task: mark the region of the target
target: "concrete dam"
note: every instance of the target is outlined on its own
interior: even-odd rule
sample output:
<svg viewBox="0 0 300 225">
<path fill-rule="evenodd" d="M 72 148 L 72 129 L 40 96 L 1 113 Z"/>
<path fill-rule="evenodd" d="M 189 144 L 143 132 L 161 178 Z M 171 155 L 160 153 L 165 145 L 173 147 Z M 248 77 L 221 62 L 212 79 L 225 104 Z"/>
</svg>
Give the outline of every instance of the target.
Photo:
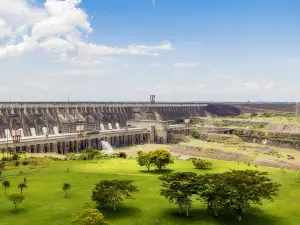
<svg viewBox="0 0 300 225">
<path fill-rule="evenodd" d="M 0 103 L 0 138 L 11 137 L 11 130 L 21 130 L 21 136 L 36 136 L 48 134 L 69 133 L 75 133 L 77 125 L 83 125 L 86 131 L 99 130 L 108 130 L 119 129 L 125 126 L 127 120 L 151 120 L 162 121 L 173 120 L 181 118 L 205 116 L 212 111 L 217 115 L 216 108 L 222 115 L 228 111 L 215 106 L 205 104 L 187 103 L 157 103 L 153 104 L 147 103 L 139 103 L 135 104 L 131 103 L 77 103 L 69 102 L 67 103 Z M 231 107 L 228 113 L 233 114 L 231 106 L 222 105 L 223 108 Z"/>
<path fill-rule="evenodd" d="M 85 130 L 105 130 L 120 129 L 126 125 L 126 121 L 134 119 L 139 120 L 171 120 L 179 118 L 205 116 L 207 106 L 203 104 L 117 104 L 113 103 L 109 104 L 97 103 L 92 104 L 84 103 L 2 103 L 0 106 L 0 138 L 11 137 L 11 130 L 21 130 L 21 136 L 36 136 L 48 134 L 69 133 L 75 133 L 77 125 L 84 125 Z"/>
</svg>

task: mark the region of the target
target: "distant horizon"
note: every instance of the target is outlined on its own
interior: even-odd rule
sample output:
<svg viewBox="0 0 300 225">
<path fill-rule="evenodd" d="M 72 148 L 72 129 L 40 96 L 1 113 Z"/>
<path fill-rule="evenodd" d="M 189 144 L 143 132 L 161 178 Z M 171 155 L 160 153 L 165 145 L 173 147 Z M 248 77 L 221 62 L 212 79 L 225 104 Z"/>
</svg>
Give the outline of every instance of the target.
<svg viewBox="0 0 300 225">
<path fill-rule="evenodd" d="M 108 104 L 128 103 L 131 104 L 151 104 L 150 101 L 73 101 L 69 100 L 71 101 L 0 101 L 0 104 L 30 104 L 49 103 L 53 104 L 65 103 L 65 104 L 69 103 L 80 104 L 87 103 Z M 252 101 L 254 102 L 249 101 L 245 102 L 231 101 L 157 101 L 153 104 L 165 103 L 169 103 L 174 104 L 178 103 L 179 104 L 203 104 L 218 103 L 239 104 L 295 104 L 298 102 L 286 101 L 279 101 L 275 102 L 265 101 Z"/>
</svg>

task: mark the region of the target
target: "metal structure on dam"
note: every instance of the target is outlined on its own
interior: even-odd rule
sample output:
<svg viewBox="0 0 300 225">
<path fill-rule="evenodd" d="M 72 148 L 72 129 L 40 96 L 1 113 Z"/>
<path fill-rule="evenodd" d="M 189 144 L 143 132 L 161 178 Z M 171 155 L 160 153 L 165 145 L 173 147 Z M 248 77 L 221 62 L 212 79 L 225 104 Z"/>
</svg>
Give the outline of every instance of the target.
<svg viewBox="0 0 300 225">
<path fill-rule="evenodd" d="M 68 102 L 51 103 L 49 102 L 31 102 L 26 103 L 0 103 L 0 138 L 11 138 L 13 129 L 21 131 L 21 137 L 57 134 L 62 133 L 75 133 L 77 125 L 83 125 L 86 130 L 107 130 L 120 129 L 126 125 L 126 121 L 134 119 L 137 120 L 150 120 L 163 121 L 186 117 L 192 117 L 205 116 L 207 105 L 195 103 L 157 103 L 153 104 L 147 103 L 100 103 L 94 102 L 90 103 Z"/>
</svg>

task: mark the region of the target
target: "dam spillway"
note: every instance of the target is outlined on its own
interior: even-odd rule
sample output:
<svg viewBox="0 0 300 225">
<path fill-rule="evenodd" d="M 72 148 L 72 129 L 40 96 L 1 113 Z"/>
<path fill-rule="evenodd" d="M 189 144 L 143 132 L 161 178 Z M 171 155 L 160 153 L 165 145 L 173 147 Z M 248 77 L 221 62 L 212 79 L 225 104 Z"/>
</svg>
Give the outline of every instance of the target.
<svg viewBox="0 0 300 225">
<path fill-rule="evenodd" d="M 11 130 L 20 130 L 23 136 L 36 136 L 48 134 L 69 133 L 75 133 L 77 125 L 84 125 L 85 130 L 109 130 L 122 128 L 126 125 L 126 121 L 134 119 L 141 120 L 173 120 L 178 118 L 206 116 L 207 104 L 171 103 L 172 104 L 164 103 L 149 104 L 145 103 L 140 104 L 126 103 L 75 103 L 69 102 L 67 103 L 0 103 L 0 138 L 5 138 L 11 135 Z"/>
</svg>

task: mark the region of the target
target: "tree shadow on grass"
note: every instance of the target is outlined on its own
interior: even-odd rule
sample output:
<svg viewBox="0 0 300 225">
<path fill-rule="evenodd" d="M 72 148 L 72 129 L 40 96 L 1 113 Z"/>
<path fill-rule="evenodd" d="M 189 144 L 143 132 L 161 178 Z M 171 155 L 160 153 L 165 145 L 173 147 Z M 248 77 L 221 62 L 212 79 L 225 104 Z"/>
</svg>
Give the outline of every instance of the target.
<svg viewBox="0 0 300 225">
<path fill-rule="evenodd" d="M 152 174 L 156 174 L 160 175 L 172 173 L 174 170 L 170 169 L 164 169 L 161 171 L 160 171 L 156 169 L 157 170 L 149 170 L 151 171 L 145 170 L 140 170 L 139 172 L 143 173 Z"/>
<path fill-rule="evenodd" d="M 138 216 L 138 215 L 142 213 L 142 210 L 136 207 L 129 206 L 125 205 L 119 205 L 121 206 L 117 206 L 117 208 L 115 212 L 114 212 L 112 208 L 97 207 L 107 220 L 108 219 L 112 220 L 120 218 L 127 217 L 133 218 Z"/>
<path fill-rule="evenodd" d="M 16 210 L 14 209 L 9 210 L 9 213 L 14 214 L 22 214 L 27 212 L 28 210 L 25 208 L 17 208 Z"/>
<path fill-rule="evenodd" d="M 235 224 L 244 225 L 259 225 L 257 224 L 269 225 L 284 224 L 287 222 L 283 218 L 277 217 L 273 215 L 268 215 L 263 211 L 257 208 L 254 208 L 249 211 L 245 213 L 242 221 L 237 222 L 234 215 L 222 215 L 216 218 L 212 216 L 212 213 L 205 209 L 193 209 L 189 211 L 189 215 L 188 217 L 183 213 L 179 214 L 178 210 L 174 209 L 169 209 L 163 212 L 170 218 L 177 221 L 177 224 L 181 224 L 193 222 L 197 222 L 200 224 L 206 224 L 206 223 L 210 224 L 212 223 L 218 225 L 231 225 Z"/>
</svg>

